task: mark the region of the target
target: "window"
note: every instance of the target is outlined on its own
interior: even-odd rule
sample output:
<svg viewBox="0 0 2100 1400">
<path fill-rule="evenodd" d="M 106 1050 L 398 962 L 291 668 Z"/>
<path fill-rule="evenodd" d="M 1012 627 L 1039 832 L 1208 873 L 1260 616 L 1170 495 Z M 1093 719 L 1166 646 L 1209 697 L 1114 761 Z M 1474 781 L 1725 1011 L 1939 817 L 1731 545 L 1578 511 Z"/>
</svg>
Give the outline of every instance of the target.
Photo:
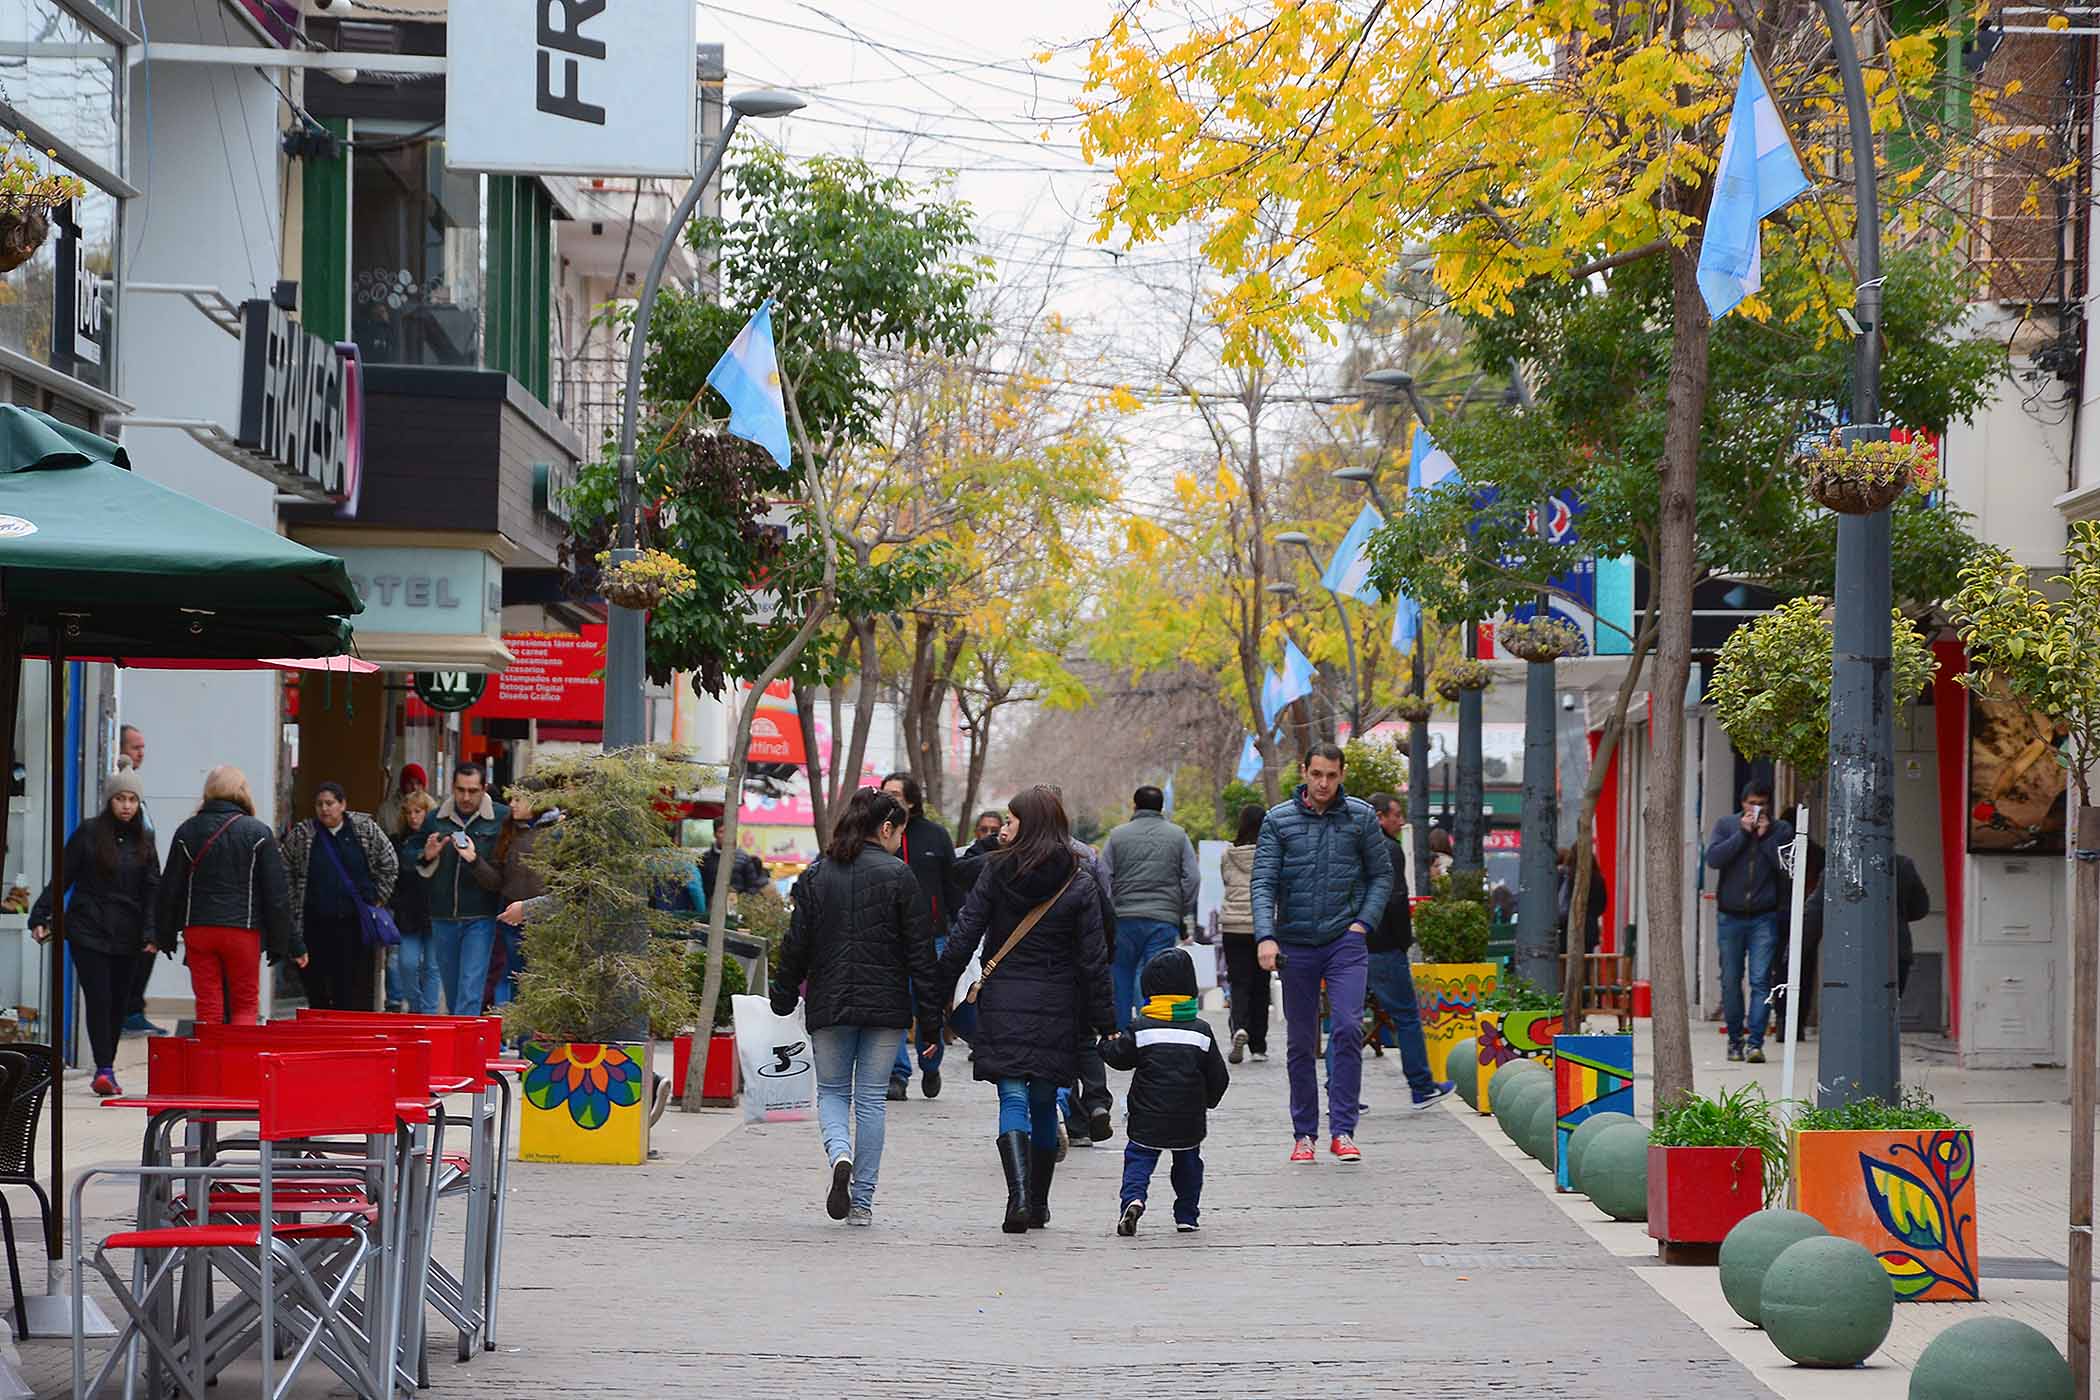
<svg viewBox="0 0 2100 1400">
<path fill-rule="evenodd" d="M 532 177 L 489 177 L 487 368 L 504 370 L 544 403 L 550 399 L 552 202 L 541 183 Z"/>
<path fill-rule="evenodd" d="M 351 333 L 367 363 L 476 366 L 481 363 L 480 228 L 480 176 L 446 170 L 442 140 L 392 136 L 359 122 L 352 162 L 350 265 Z"/>
</svg>

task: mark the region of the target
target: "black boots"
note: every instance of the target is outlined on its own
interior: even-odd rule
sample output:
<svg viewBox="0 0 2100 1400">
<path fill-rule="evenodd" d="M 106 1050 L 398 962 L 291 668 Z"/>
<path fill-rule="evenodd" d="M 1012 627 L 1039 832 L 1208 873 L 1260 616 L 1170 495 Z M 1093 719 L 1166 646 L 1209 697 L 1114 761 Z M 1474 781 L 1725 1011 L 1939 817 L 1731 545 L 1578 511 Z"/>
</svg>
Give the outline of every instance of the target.
<svg viewBox="0 0 2100 1400">
<path fill-rule="evenodd" d="M 1028 1228 L 1037 1229 L 1045 1227 L 1050 1219 L 1048 1200 L 1057 1161 L 1056 1150 L 1032 1149 L 1031 1173 L 1028 1182 L 1027 1199 L 1028 1205 L 1027 1222 Z"/>
<path fill-rule="evenodd" d="M 1005 1233 L 1018 1234 L 1026 1231 L 1030 1224 L 1029 1213 L 1032 1194 L 1031 1165 L 1032 1150 L 1028 1133 L 1016 1130 L 1001 1134 L 996 1141 L 1007 1184 L 1008 1196 L 1002 1229 Z"/>
</svg>

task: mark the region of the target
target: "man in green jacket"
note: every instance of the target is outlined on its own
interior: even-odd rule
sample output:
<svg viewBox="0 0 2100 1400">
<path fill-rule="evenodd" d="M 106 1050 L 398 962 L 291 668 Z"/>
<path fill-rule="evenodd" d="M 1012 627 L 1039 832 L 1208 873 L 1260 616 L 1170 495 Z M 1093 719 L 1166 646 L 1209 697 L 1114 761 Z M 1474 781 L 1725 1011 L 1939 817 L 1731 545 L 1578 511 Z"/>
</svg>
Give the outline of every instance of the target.
<svg viewBox="0 0 2100 1400">
<path fill-rule="evenodd" d="M 1130 1028 L 1141 971 L 1154 956 L 1177 945 L 1185 915 L 1193 910 L 1200 879 L 1196 854 L 1185 831 L 1165 817 L 1163 789 L 1150 785 L 1138 787 L 1133 794 L 1133 819 L 1110 832 L 1099 853 L 1099 868 L 1107 878 L 1115 915 L 1112 970 L 1119 1030 Z"/>
<path fill-rule="evenodd" d="M 428 819 L 416 873 L 426 881 L 433 938 L 450 1015 L 479 1015 L 482 1011 L 498 912 L 502 873 L 492 858 L 503 827 L 487 789 L 486 771 L 476 763 L 461 763 L 454 771 L 450 798 Z"/>
</svg>

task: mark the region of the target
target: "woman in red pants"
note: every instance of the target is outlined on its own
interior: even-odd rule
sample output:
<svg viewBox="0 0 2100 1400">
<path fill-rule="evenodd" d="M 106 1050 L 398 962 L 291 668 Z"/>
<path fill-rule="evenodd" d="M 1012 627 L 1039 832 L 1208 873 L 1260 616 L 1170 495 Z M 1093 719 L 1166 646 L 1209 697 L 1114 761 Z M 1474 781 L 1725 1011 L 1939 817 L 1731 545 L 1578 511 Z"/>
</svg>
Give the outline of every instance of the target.
<svg viewBox="0 0 2100 1400">
<path fill-rule="evenodd" d="M 274 832 L 254 815 L 254 804 L 244 773 L 225 764 L 207 774 L 200 809 L 175 832 L 160 884 L 156 930 L 180 930 L 196 1001 L 198 1023 L 257 1024 L 260 1001 L 260 962 L 266 953 L 272 965 L 288 956 L 303 969 L 308 960 L 292 920 L 287 865 Z"/>
</svg>

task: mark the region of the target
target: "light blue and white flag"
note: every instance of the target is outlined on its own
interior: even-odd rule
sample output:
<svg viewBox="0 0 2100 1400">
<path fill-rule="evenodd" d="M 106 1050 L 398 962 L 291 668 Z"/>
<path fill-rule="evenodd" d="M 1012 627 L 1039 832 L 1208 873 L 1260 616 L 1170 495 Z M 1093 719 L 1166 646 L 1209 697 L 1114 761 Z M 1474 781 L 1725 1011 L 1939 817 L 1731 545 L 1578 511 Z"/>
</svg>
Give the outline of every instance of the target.
<svg viewBox="0 0 2100 1400">
<path fill-rule="evenodd" d="M 1236 770 L 1236 780 L 1245 783 L 1252 783 L 1258 780 L 1263 773 L 1264 763 L 1253 736 L 1248 734 L 1245 739 Z"/>
<path fill-rule="evenodd" d="M 1283 694 L 1284 681 L 1282 676 L 1272 667 L 1265 673 L 1261 695 L 1261 705 L 1265 726 L 1272 730 L 1279 714 L 1289 701 Z"/>
<path fill-rule="evenodd" d="M 1402 594 L 1397 601 L 1390 643 L 1396 652 L 1403 653 L 1411 651 L 1419 634 L 1421 619 L 1421 610 L 1418 604 L 1408 596 Z"/>
<path fill-rule="evenodd" d="M 1355 598 L 1367 604 L 1380 602 L 1380 595 L 1369 581 L 1371 562 L 1366 548 L 1371 537 L 1384 523 L 1375 507 L 1366 504 L 1339 544 L 1321 579 L 1322 586 L 1330 592 Z"/>
<path fill-rule="evenodd" d="M 1716 183 L 1705 226 L 1697 277 L 1711 316 L 1717 320 L 1762 286 L 1760 222 L 1808 190 L 1811 185 L 1798 163 L 1781 117 L 1749 52 L 1745 50 L 1730 122 L 1715 175 Z"/>
<path fill-rule="evenodd" d="M 1316 674 L 1314 663 L 1287 637 L 1280 691 L 1282 707 L 1312 693 Z"/>
<path fill-rule="evenodd" d="M 730 406 L 729 433 L 761 445 L 783 469 L 791 465 L 788 427 L 771 323 L 772 300 L 768 300 L 749 321 L 710 372 L 706 383 L 717 390 Z"/>
<path fill-rule="evenodd" d="M 1419 492 L 1435 488 L 1444 482 L 1459 479 L 1457 464 L 1434 440 L 1426 426 L 1416 425 L 1408 474 L 1409 505 L 1413 504 Z"/>
<path fill-rule="evenodd" d="M 1175 786 L 1174 777 L 1170 774 L 1166 779 L 1163 786 L 1163 813 L 1169 815 L 1173 814 L 1175 803 Z"/>
</svg>

